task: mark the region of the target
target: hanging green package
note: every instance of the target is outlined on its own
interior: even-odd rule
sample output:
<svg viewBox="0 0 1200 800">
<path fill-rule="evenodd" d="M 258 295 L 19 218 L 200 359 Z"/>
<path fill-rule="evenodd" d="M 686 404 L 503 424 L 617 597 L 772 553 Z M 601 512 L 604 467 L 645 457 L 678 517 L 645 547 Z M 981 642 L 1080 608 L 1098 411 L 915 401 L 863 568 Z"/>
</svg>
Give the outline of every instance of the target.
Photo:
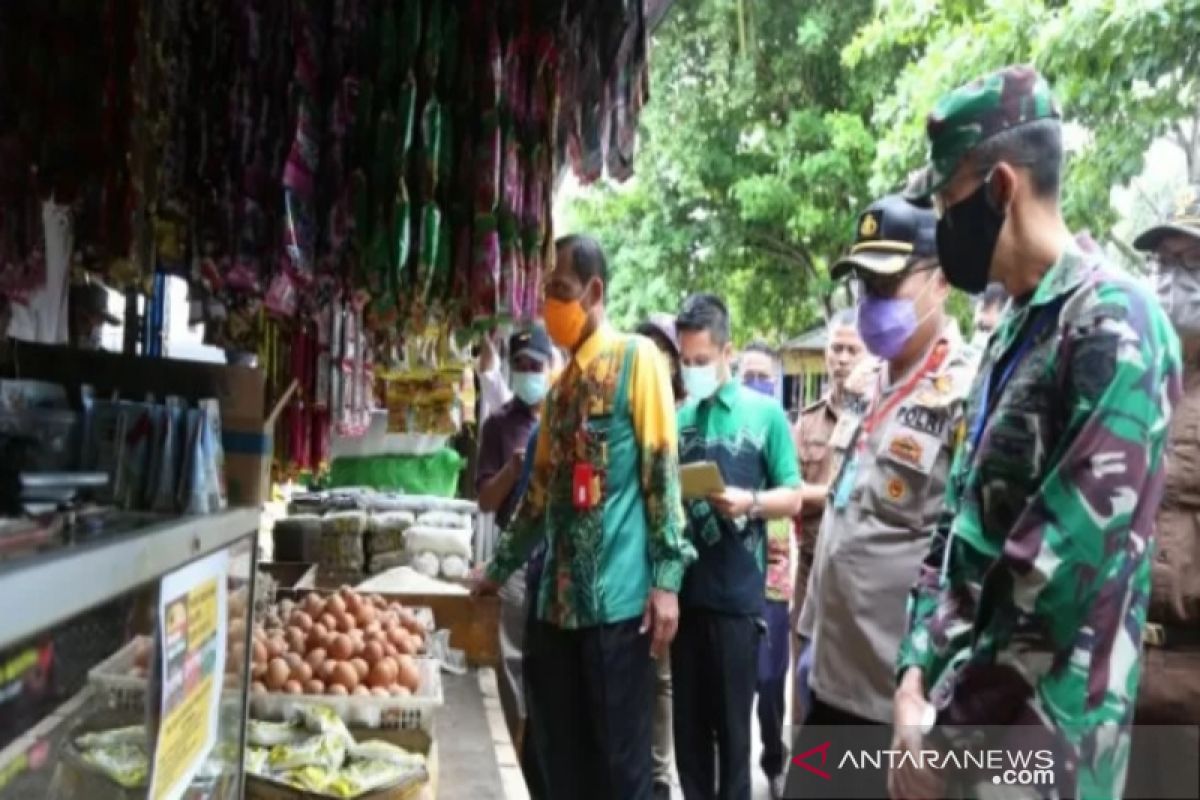
<svg viewBox="0 0 1200 800">
<path fill-rule="evenodd" d="M 418 288 L 423 294 L 424 299 L 428 302 L 437 279 L 439 267 L 445 262 L 440 253 L 444 240 L 441 233 L 442 221 L 440 209 L 434 203 L 428 203 L 423 207 L 421 215 L 421 235 L 418 270 Z"/>
<path fill-rule="evenodd" d="M 445 115 L 441 106 L 435 97 L 431 97 L 426 104 L 422 116 L 422 165 L 421 169 L 422 181 L 421 199 L 426 202 L 431 202 L 435 199 L 441 167 L 440 163 L 443 155 Z"/>
<path fill-rule="evenodd" d="M 395 156 L 395 174 L 402 175 L 406 172 L 408 154 L 411 147 L 416 114 L 417 84 L 411 73 L 407 73 L 401 85 L 398 96 L 397 119 L 397 136 Z"/>
<path fill-rule="evenodd" d="M 432 90 L 436 85 L 443 42 L 443 13 L 441 0 L 431 0 L 425 22 L 420 56 L 421 76 L 423 83 Z"/>
<path fill-rule="evenodd" d="M 397 32 L 398 36 L 398 48 L 399 68 L 402 74 L 412 70 L 415 64 L 421 39 L 421 2 L 417 0 L 408 0 L 402 3 L 402 11 Z"/>
<path fill-rule="evenodd" d="M 393 86 L 402 70 L 406 70 L 407 66 L 400 64 L 398 60 L 403 58 L 403 52 L 398 53 L 397 32 L 397 22 L 394 3 L 386 2 L 384 6 L 379 29 L 380 43 L 378 77 L 379 84 L 384 89 Z M 406 6 L 419 4 L 415 3 L 405 3 Z"/>
<path fill-rule="evenodd" d="M 411 205 L 404 182 L 402 178 L 398 183 L 393 214 L 392 228 L 394 249 L 391 255 L 392 263 L 392 278 L 391 289 L 397 298 L 405 297 L 408 287 L 408 276 L 407 267 L 411 251 Z"/>
</svg>

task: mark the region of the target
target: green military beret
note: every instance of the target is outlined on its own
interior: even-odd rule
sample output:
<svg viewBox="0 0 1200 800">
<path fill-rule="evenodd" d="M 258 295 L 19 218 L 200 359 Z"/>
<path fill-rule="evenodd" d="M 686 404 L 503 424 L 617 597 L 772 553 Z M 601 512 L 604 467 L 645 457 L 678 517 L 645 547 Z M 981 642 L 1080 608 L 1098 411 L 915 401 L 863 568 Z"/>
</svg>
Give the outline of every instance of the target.
<svg viewBox="0 0 1200 800">
<path fill-rule="evenodd" d="M 1009 66 L 958 88 L 943 96 L 927 119 L 926 129 L 930 145 L 929 162 L 922 175 L 909 186 L 908 193 L 915 197 L 928 197 L 945 187 L 966 155 L 978 145 L 994 135 L 1026 123 L 1044 119 L 1059 119 L 1061 114 L 1047 81 L 1031 66 Z"/>
</svg>

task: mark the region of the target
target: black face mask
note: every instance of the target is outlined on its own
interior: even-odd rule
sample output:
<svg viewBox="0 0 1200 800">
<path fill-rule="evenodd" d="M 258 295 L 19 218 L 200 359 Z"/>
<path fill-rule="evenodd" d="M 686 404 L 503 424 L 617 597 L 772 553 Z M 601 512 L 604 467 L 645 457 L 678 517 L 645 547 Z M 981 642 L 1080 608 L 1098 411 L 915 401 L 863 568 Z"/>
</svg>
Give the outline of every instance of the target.
<svg viewBox="0 0 1200 800">
<path fill-rule="evenodd" d="M 937 225 L 936 242 L 940 265 L 950 285 L 970 294 L 978 294 L 986 290 L 992 260 L 998 239 L 1006 218 L 1004 211 L 995 207 L 991 198 L 989 177 L 971 196 L 947 208 Z"/>
</svg>

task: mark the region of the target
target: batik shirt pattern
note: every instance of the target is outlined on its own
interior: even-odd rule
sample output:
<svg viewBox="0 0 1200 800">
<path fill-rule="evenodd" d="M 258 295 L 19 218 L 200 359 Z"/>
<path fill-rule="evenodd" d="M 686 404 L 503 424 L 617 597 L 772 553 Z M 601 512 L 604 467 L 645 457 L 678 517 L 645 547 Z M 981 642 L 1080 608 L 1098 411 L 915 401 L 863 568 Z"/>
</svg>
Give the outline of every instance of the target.
<svg viewBox="0 0 1200 800">
<path fill-rule="evenodd" d="M 1155 515 L 1164 486 L 1163 454 L 1171 414 L 1182 389 L 1179 342 L 1162 310 L 1146 291 L 1070 247 L 1042 280 L 1027 304 L 1010 309 L 989 344 L 968 402 L 968 425 L 978 416 L 983 382 L 1002 373 L 1040 314 L 1048 322 L 1013 369 L 977 443 L 969 434 L 952 467 L 943 514 L 909 603 L 909 631 L 898 657 L 899 672 L 918 665 L 941 724 L 1019 725 L 1027 747 L 1037 735 L 1066 758 L 1056 760 L 1060 796 L 1120 797 L 1124 783 L 1150 581 Z"/>
<path fill-rule="evenodd" d="M 582 346 L 550 392 L 545 404 L 529 488 L 510 527 L 501 538 L 487 576 L 500 583 L 518 567 L 538 541 L 546 540 L 548 548 L 538 599 L 538 618 L 564 628 L 579 628 L 622 621 L 642 615 L 650 587 L 679 592 L 685 568 L 696 556 L 684 537 L 674 404 L 668 371 L 651 340 L 621 335 L 603 326 Z M 572 495 L 577 466 L 585 463 L 593 477 L 594 508 L 576 509 Z"/>
</svg>

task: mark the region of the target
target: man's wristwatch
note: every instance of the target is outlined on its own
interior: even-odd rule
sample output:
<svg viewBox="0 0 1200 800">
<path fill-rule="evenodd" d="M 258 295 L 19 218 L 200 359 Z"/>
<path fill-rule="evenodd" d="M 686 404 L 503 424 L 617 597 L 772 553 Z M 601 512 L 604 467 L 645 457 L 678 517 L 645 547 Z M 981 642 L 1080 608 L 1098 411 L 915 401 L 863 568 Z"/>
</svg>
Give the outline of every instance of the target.
<svg viewBox="0 0 1200 800">
<path fill-rule="evenodd" d="M 752 504 L 748 514 L 751 519 L 760 519 L 762 515 L 762 508 L 758 491 L 752 491 Z"/>
</svg>

